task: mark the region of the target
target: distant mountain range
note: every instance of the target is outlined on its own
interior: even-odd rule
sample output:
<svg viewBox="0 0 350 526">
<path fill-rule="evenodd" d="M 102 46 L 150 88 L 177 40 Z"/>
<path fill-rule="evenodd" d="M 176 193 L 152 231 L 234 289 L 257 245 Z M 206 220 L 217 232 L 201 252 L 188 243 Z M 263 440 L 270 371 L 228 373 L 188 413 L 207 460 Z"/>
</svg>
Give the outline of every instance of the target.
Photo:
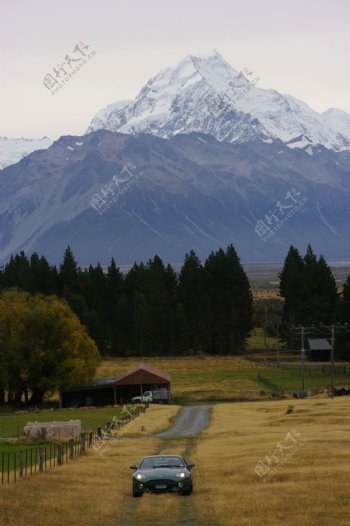
<svg viewBox="0 0 350 526">
<path fill-rule="evenodd" d="M 177 66 L 162 71 L 148 82 L 134 101 L 124 101 L 109 105 L 94 117 L 86 134 L 80 137 L 64 136 L 53 143 L 45 137 L 35 144 L 39 149 L 19 160 L 35 143 L 31 141 L 2 139 L 2 163 L 20 161 L 0 170 L 0 261 L 6 261 L 10 255 L 22 249 L 28 252 L 35 250 L 57 263 L 69 243 L 82 266 L 99 261 L 106 265 L 114 255 L 119 264 L 129 264 L 136 260 L 145 260 L 157 254 L 173 264 L 182 262 L 185 252 L 193 248 L 203 259 L 213 249 L 233 243 L 244 262 L 281 261 L 291 243 L 305 250 L 307 243 L 330 259 L 349 259 L 350 215 L 350 116 L 341 110 L 331 109 L 319 114 L 300 101 L 272 90 L 260 89 L 258 75 L 247 69 L 237 72 L 215 51 L 207 57 L 188 56 Z M 16 154 L 9 152 L 16 145 Z"/>
<path fill-rule="evenodd" d="M 105 265 L 113 255 L 120 264 L 129 264 L 136 260 L 145 260 L 157 253 L 167 261 L 178 264 L 192 247 L 203 258 L 213 249 L 233 243 L 244 261 L 277 261 L 283 259 L 291 243 L 304 248 L 310 241 L 316 251 L 334 259 L 349 259 L 350 217 L 350 152 L 333 152 L 323 147 L 313 148 L 313 156 L 300 149 L 290 149 L 280 141 L 267 144 L 259 141 L 243 143 L 218 142 L 213 136 L 195 133 L 176 135 L 166 140 L 147 134 L 130 135 L 100 130 L 81 137 L 62 137 L 48 149 L 35 152 L 0 172 L 0 227 L 0 260 L 6 260 L 10 254 L 22 249 L 28 252 L 35 250 L 45 255 L 53 262 L 59 262 L 67 245 L 71 245 L 80 263 L 85 265 L 99 261 Z"/>
<path fill-rule="evenodd" d="M 53 141 L 46 137 L 39 139 L 15 138 L 0 137 L 0 169 L 4 168 L 19 161 L 24 157 L 37 150 L 49 148 Z"/>
</svg>

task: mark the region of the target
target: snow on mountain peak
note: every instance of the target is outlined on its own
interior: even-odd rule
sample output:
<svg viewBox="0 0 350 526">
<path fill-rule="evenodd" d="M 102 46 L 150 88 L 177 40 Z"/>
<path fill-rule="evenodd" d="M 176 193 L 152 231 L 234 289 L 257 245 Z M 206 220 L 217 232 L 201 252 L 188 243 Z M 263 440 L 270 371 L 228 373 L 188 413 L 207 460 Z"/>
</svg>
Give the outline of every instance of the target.
<svg viewBox="0 0 350 526">
<path fill-rule="evenodd" d="M 350 140 L 350 115 L 344 111 L 336 108 L 331 108 L 327 110 L 322 114 L 328 125 L 341 133 L 345 136 Z"/>
<path fill-rule="evenodd" d="M 20 138 L 14 138 L 0 137 L 0 170 L 19 161 L 24 157 L 37 150 L 49 148 L 54 141 L 45 136 L 40 139 Z"/>
<path fill-rule="evenodd" d="M 89 126 L 88 132 L 104 129 L 126 133 L 149 133 L 167 138 L 178 133 L 200 132 L 212 135 L 219 140 L 245 142 L 251 140 L 280 140 L 292 148 L 303 148 L 319 144 L 337 151 L 350 148 L 350 116 L 344 112 L 336 113 L 332 111 L 320 114 L 301 101 L 272 89 L 263 89 L 255 85 L 260 79 L 256 74 L 246 68 L 238 73 L 216 50 L 212 50 L 208 55 L 190 54 L 174 66 L 163 69 L 148 81 L 134 100 L 119 108 L 115 105 L 111 105 L 98 113 Z"/>
</svg>

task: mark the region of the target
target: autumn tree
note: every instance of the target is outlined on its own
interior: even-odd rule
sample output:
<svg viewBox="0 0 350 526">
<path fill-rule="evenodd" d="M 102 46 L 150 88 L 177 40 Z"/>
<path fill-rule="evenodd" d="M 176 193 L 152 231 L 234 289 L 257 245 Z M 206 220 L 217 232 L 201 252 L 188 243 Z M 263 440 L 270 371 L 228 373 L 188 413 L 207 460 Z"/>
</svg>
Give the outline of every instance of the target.
<svg viewBox="0 0 350 526">
<path fill-rule="evenodd" d="M 0 377 L 0 387 L 8 392 L 8 402 L 20 401 L 24 392 L 25 398 L 31 393 L 30 402 L 34 404 L 40 402 L 45 394 L 61 388 L 73 387 L 92 381 L 99 358 L 99 354 L 96 345 L 66 302 L 54 296 L 32 295 L 28 293 L 16 290 L 6 290 L 0 294 L 0 332 L 1 336 L 0 363 L 1 372 Z"/>
</svg>

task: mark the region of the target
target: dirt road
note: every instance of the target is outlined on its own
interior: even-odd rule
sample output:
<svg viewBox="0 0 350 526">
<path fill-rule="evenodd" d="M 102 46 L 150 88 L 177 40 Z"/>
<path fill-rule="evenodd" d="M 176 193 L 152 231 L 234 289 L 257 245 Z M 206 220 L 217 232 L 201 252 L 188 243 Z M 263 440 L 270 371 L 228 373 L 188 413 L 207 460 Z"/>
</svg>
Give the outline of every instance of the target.
<svg viewBox="0 0 350 526">
<path fill-rule="evenodd" d="M 211 407 L 210 405 L 201 405 L 199 406 L 188 406 L 181 409 L 174 422 L 172 427 L 167 430 L 155 435 L 160 438 L 191 437 L 194 437 L 203 431 L 208 426 L 209 422 Z"/>
</svg>

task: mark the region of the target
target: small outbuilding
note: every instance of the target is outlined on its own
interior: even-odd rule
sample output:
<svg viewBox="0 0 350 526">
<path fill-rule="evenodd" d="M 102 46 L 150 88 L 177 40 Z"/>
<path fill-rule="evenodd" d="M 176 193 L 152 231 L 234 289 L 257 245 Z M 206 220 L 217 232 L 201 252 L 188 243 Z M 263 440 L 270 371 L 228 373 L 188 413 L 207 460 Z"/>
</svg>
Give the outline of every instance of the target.
<svg viewBox="0 0 350 526">
<path fill-rule="evenodd" d="M 309 338 L 308 340 L 311 357 L 311 361 L 316 361 L 325 362 L 330 361 L 331 349 L 331 345 L 327 339 L 317 339 Z"/>
<path fill-rule="evenodd" d="M 168 398 L 170 398 L 170 392 L 171 378 L 169 374 L 154 367 L 144 364 L 140 364 L 127 372 L 115 377 L 103 378 L 95 379 L 91 384 L 60 391 L 60 407 L 65 408 L 92 406 L 101 406 L 122 404 L 130 402 L 131 398 L 135 396 L 139 396 L 146 391 L 152 391 L 166 387 L 168 394 Z"/>
</svg>

